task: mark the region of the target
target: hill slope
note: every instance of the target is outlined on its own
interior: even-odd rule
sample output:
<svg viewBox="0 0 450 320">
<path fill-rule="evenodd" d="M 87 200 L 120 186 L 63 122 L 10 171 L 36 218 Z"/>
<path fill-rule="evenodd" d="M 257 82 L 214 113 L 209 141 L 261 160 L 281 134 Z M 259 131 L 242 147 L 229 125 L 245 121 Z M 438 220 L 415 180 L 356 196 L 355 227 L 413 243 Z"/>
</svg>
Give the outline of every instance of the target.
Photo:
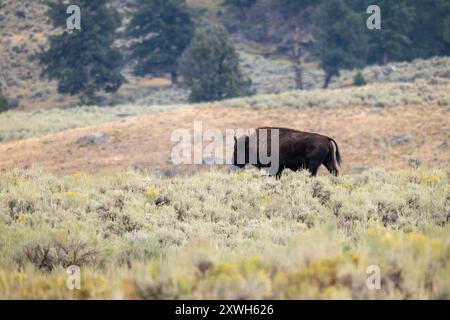
<svg viewBox="0 0 450 320">
<path fill-rule="evenodd" d="M 408 106 L 382 110 L 354 107 L 332 110 L 323 110 L 316 108 L 303 110 L 281 109 L 270 109 L 259 111 L 249 109 L 209 108 L 185 108 L 158 114 L 139 117 L 120 122 L 108 123 L 15 142 L 0 143 L 0 168 L 4 169 L 19 166 L 36 166 L 58 174 L 68 174 L 80 172 L 95 172 L 106 169 L 117 169 L 138 168 L 144 170 L 167 170 L 182 171 L 194 169 L 187 167 L 177 167 L 170 164 L 170 152 L 175 143 L 170 141 L 171 134 L 174 130 L 184 128 L 192 131 L 194 121 L 202 121 L 203 129 L 216 128 L 221 130 L 238 128 L 245 129 L 252 128 L 262 125 L 271 125 L 296 128 L 332 136 L 337 140 L 344 158 L 343 172 L 352 172 L 366 170 L 371 167 L 380 167 L 388 169 L 407 168 L 409 160 L 418 158 L 426 166 L 441 167 L 450 165 L 450 149 L 448 145 L 450 129 L 450 112 L 439 107 Z M 90 135 L 104 135 L 111 137 L 109 141 L 101 144 L 85 145 L 78 143 L 79 139 Z"/>
<path fill-rule="evenodd" d="M 388 169 L 397 169 L 407 167 L 410 160 L 432 167 L 444 167 L 449 165 L 450 153 L 449 143 L 450 137 L 450 81 L 442 79 L 431 84 L 421 81 L 409 84 L 377 84 L 364 87 L 328 90 L 317 90 L 306 92 L 296 91 L 274 95 L 266 95 L 191 106 L 178 105 L 166 108 L 171 110 L 162 112 L 165 108 L 148 108 L 137 106 L 127 106 L 112 108 L 88 108 L 44 111 L 36 113 L 18 112 L 9 112 L 0 116 L 0 135 L 8 139 L 37 136 L 54 131 L 80 127 L 58 133 L 16 141 L 0 142 L 0 169 L 34 165 L 59 174 L 67 174 L 79 172 L 94 172 L 105 169 L 119 169 L 136 168 L 147 170 L 189 171 L 194 168 L 174 168 L 170 161 L 170 152 L 175 143 L 170 141 L 170 135 L 174 130 L 182 128 L 192 130 L 194 121 L 202 121 L 204 130 L 209 128 L 226 129 L 247 129 L 265 125 L 274 125 L 321 133 L 335 138 L 341 147 L 344 158 L 343 172 L 364 171 L 371 167 L 382 167 Z M 105 135 L 105 143 L 87 145 L 78 142 L 88 135 Z M 127 117 L 134 114 L 142 116 Z"/>
</svg>

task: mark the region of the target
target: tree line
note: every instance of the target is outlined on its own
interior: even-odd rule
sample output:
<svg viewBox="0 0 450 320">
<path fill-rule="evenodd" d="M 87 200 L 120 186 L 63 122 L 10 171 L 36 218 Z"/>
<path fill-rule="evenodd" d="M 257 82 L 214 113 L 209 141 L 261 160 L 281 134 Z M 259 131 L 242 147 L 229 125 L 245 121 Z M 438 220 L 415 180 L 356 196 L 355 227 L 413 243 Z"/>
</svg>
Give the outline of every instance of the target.
<svg viewBox="0 0 450 320">
<path fill-rule="evenodd" d="M 190 101 L 195 102 L 218 100 L 252 94 L 251 82 L 242 72 L 239 65 L 239 57 L 226 29 L 219 25 L 200 27 L 201 13 L 187 5 L 186 0 L 138 0 L 124 31 L 118 32 L 122 25 L 122 18 L 116 9 L 105 0 L 78 0 L 81 11 L 81 30 L 66 30 L 49 38 L 49 48 L 37 56 L 43 67 L 43 76 L 58 81 L 58 92 L 74 95 L 78 93 L 85 104 L 95 104 L 99 91 L 116 92 L 126 80 L 121 73 L 125 65 L 131 66 L 136 77 L 170 75 L 173 84 L 178 83 L 179 75 L 190 90 Z M 297 88 L 302 90 L 302 59 L 306 33 L 310 33 L 314 40 L 313 50 L 326 74 L 324 88 L 342 69 L 361 68 L 369 64 L 385 64 L 391 61 L 401 61 L 450 54 L 450 2 L 445 0 L 380 0 L 376 2 L 381 8 L 381 30 L 368 30 L 366 26 L 366 9 L 373 1 L 365 0 L 264 0 L 273 2 L 291 30 L 288 42 Z M 48 15 L 55 28 L 65 28 L 67 16 L 66 9 L 68 4 L 66 0 L 49 1 Z M 247 12 L 261 0 L 224 0 L 223 7 L 227 10 L 235 10 L 242 21 L 247 19 Z M 128 46 L 123 50 L 114 45 L 119 38 L 126 39 Z"/>
<path fill-rule="evenodd" d="M 301 60 L 303 47 L 311 35 L 313 40 L 313 52 L 318 59 L 326 75 L 323 87 L 327 87 L 333 77 L 338 76 L 340 70 L 358 68 L 373 64 L 387 64 L 393 61 L 409 61 L 416 58 L 428 58 L 434 56 L 450 55 L 450 1 L 446 0 L 292 0 L 224 0 L 226 4 L 237 11 L 241 18 L 245 23 L 245 15 L 239 12 L 243 10 L 249 12 L 254 6 L 271 4 L 271 9 L 281 15 L 292 31 L 279 41 L 287 41 L 295 74 L 297 88 L 302 90 L 301 68 Z M 381 30 L 369 30 L 366 26 L 366 21 L 369 17 L 366 11 L 370 5 L 378 5 L 381 11 Z M 256 15 L 256 23 L 263 23 L 268 19 L 264 17 L 259 20 Z"/>
</svg>

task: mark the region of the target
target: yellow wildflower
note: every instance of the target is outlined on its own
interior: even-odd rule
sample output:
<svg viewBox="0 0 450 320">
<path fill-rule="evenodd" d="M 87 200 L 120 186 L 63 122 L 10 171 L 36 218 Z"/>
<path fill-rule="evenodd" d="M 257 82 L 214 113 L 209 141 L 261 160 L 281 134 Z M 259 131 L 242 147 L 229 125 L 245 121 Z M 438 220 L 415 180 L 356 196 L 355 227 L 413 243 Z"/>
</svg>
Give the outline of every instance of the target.
<svg viewBox="0 0 450 320">
<path fill-rule="evenodd" d="M 24 224 L 26 220 L 26 217 L 24 213 L 22 212 L 21 212 L 18 217 L 16 221 L 19 224 Z"/>
<path fill-rule="evenodd" d="M 155 200 L 159 197 L 160 194 L 158 190 L 154 187 L 149 187 L 145 193 L 145 196 L 150 200 L 154 201 Z"/>
<path fill-rule="evenodd" d="M 79 182 L 82 181 L 88 181 L 90 177 L 88 177 L 90 176 L 84 173 L 75 173 L 73 174 L 72 175 L 72 176 L 75 180 Z"/>
<path fill-rule="evenodd" d="M 227 274 L 231 275 L 236 273 L 237 271 L 235 265 L 234 265 L 230 263 L 223 263 L 217 266 L 213 269 L 213 273 L 216 275 L 223 274 Z"/>
<path fill-rule="evenodd" d="M 423 176 L 421 180 L 422 183 L 427 184 L 434 184 L 439 182 L 439 177 L 435 175 L 431 176 Z"/>
</svg>

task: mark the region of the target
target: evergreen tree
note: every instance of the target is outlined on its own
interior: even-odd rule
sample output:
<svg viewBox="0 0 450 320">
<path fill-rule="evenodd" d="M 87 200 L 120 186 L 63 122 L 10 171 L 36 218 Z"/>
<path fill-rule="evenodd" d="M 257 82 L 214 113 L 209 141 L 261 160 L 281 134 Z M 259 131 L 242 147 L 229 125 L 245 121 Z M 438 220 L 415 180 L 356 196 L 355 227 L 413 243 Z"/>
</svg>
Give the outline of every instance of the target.
<svg viewBox="0 0 450 320">
<path fill-rule="evenodd" d="M 421 0 L 413 0 L 411 1 L 416 13 L 412 31 L 409 36 L 412 43 L 412 50 L 409 51 L 411 55 L 410 58 L 427 58 L 436 55 L 446 55 L 450 54 L 450 1 L 446 0 L 429 0 L 425 1 Z"/>
<path fill-rule="evenodd" d="M 364 66 L 366 61 L 367 53 L 367 42 L 365 21 L 347 5 L 344 0 L 327 0 L 320 5 L 314 19 L 315 23 L 313 32 L 314 34 L 317 54 L 320 60 L 320 64 L 326 74 L 323 88 L 327 88 L 333 76 L 338 76 L 341 69 L 347 69 Z"/>
<path fill-rule="evenodd" d="M 219 26 L 215 26 L 208 29 L 201 29 L 197 30 L 191 43 L 183 54 L 180 66 L 180 71 L 185 83 L 191 90 L 190 97 L 191 102 L 213 101 L 247 95 L 251 94 L 251 81 L 243 77 L 239 64 L 239 57 L 225 29 Z"/>
<path fill-rule="evenodd" d="M 3 95 L 2 89 L 0 85 L 0 112 L 3 112 L 9 109 L 8 102 L 7 98 Z"/>
<path fill-rule="evenodd" d="M 353 79 L 353 85 L 356 86 L 363 86 L 367 84 L 367 83 L 361 71 L 358 71 L 355 75 Z"/>
<path fill-rule="evenodd" d="M 173 84 L 177 82 L 177 61 L 192 39 L 195 30 L 195 26 L 192 18 L 194 13 L 186 4 L 185 0 L 140 0 L 127 29 L 127 34 L 137 40 L 131 47 L 131 58 L 137 61 L 134 69 L 134 73 L 139 76 L 149 75 L 162 75 L 170 72 Z"/>
<path fill-rule="evenodd" d="M 58 92 L 74 95 L 79 93 L 83 103 L 91 104 L 96 103 L 96 95 L 98 91 L 116 92 L 125 80 L 121 73 L 123 62 L 121 53 L 113 47 L 117 28 L 120 26 L 120 18 L 116 10 L 107 5 L 107 0 L 78 0 L 77 4 L 81 10 L 81 30 L 65 31 L 67 15 L 66 10 L 70 3 L 63 0 L 49 2 L 48 14 L 54 27 L 58 29 L 65 29 L 62 33 L 49 38 L 50 48 L 39 55 L 39 60 L 44 66 L 43 75 L 58 82 Z"/>
<path fill-rule="evenodd" d="M 409 35 L 412 30 L 415 19 L 415 11 L 413 6 L 411 0 L 380 0 L 375 3 L 380 7 L 381 13 L 381 30 L 366 30 L 369 40 L 369 49 L 368 62 L 373 63 L 386 64 L 390 61 L 399 61 L 408 59 L 413 49 L 413 44 Z M 360 0 L 356 2 L 358 7 L 356 11 L 360 12 L 367 18 L 366 10 L 368 6 L 374 4 L 372 0 Z"/>
</svg>

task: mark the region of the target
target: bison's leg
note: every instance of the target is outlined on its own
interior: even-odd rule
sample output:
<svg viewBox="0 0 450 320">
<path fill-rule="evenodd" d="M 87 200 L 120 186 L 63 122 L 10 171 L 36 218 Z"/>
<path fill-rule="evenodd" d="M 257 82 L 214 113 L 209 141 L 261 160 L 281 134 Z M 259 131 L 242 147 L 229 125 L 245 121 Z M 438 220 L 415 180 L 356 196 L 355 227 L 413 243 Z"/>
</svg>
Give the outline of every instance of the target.
<svg viewBox="0 0 450 320">
<path fill-rule="evenodd" d="M 307 161 L 306 166 L 308 170 L 311 174 L 312 176 L 316 176 L 319 168 L 326 159 L 328 155 L 328 145 L 326 146 L 318 146 L 318 147 L 314 149 L 314 151 L 310 153 L 308 158 Z"/>
<path fill-rule="evenodd" d="M 329 159 L 323 163 L 324 165 L 330 173 L 336 176 L 338 176 L 339 175 L 339 171 L 334 160 L 335 159 Z"/>
<path fill-rule="evenodd" d="M 310 161 L 308 164 L 307 168 L 309 172 L 310 172 L 312 176 L 316 176 L 317 174 L 317 172 L 321 164 L 320 162 L 316 161 Z"/>
<path fill-rule="evenodd" d="M 277 180 L 281 179 L 281 174 L 282 176 L 283 169 L 280 169 L 276 174 L 276 178 Z"/>
</svg>

